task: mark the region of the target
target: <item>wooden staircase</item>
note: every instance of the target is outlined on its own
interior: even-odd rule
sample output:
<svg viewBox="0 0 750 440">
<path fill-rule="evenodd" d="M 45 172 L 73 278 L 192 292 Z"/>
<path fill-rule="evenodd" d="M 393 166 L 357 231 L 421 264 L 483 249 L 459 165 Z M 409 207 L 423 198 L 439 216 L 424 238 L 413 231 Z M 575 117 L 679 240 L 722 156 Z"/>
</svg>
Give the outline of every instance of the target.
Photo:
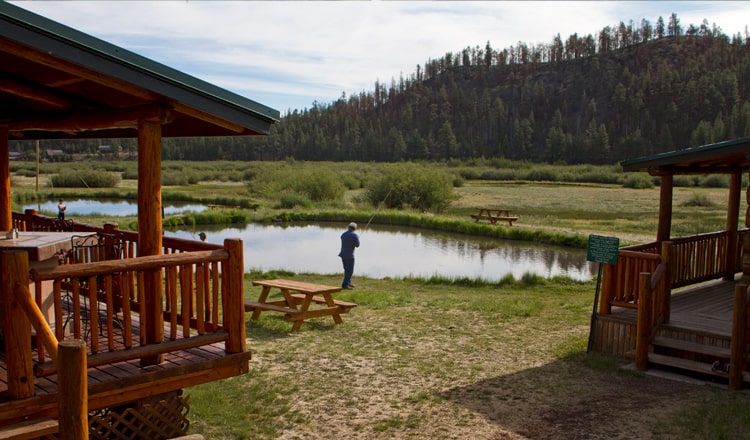
<svg viewBox="0 0 750 440">
<path fill-rule="evenodd" d="M 683 339 L 665 335 L 663 330 L 659 330 L 652 340 L 652 349 L 647 356 L 650 364 L 660 365 L 716 377 L 728 378 L 730 358 L 729 338 L 725 337 L 713 337 L 711 343 L 692 342 L 695 335 L 685 334 L 679 336 L 689 338 Z M 743 371 L 743 382 L 750 382 L 750 371 Z"/>
</svg>

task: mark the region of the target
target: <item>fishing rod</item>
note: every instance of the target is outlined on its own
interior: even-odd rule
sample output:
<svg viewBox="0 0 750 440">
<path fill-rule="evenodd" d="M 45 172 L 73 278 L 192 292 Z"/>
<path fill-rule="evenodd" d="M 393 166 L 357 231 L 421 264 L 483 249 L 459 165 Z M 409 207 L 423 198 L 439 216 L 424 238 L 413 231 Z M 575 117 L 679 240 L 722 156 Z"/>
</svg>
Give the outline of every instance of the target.
<svg viewBox="0 0 750 440">
<path fill-rule="evenodd" d="M 374 218 L 378 213 L 383 205 L 390 195 L 392 191 L 392 189 L 390 189 L 383 200 L 380 202 L 375 212 L 370 218 L 363 229 L 362 233 L 364 233 L 364 231 L 369 225 Z"/>
</svg>

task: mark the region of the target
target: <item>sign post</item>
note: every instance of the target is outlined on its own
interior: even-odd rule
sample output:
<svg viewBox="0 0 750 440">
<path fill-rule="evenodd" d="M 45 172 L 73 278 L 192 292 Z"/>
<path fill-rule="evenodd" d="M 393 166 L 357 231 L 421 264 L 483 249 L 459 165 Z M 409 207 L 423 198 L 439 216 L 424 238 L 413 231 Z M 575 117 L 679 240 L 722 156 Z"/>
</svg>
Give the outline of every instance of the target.
<svg viewBox="0 0 750 440">
<path fill-rule="evenodd" d="M 593 262 L 599 262 L 596 290 L 591 318 L 589 341 L 588 340 L 587 353 L 591 350 L 594 338 L 595 328 L 595 320 L 600 292 L 603 269 L 603 264 L 617 264 L 619 251 L 619 238 L 594 235 L 589 235 L 587 250 L 587 260 Z"/>
</svg>

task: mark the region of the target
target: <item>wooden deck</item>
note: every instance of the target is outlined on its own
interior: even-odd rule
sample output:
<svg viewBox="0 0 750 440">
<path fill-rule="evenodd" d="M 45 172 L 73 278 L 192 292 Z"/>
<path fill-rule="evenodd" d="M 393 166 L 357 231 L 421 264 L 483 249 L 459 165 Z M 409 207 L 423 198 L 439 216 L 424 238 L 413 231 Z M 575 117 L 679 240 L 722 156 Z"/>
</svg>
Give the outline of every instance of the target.
<svg viewBox="0 0 750 440">
<path fill-rule="evenodd" d="M 673 334 L 680 333 L 689 333 L 699 335 L 704 338 L 710 338 L 721 340 L 721 345 L 728 345 L 731 338 L 734 282 L 717 280 L 681 289 L 672 293 L 671 304 L 670 322 L 661 326 L 661 331 Z M 597 351 L 619 355 L 626 355 L 635 348 L 637 313 L 636 309 L 623 307 L 613 307 L 611 314 L 596 314 L 593 348 Z"/>
<path fill-rule="evenodd" d="M 731 338 L 731 331 L 733 307 L 733 295 L 734 283 L 717 280 L 678 290 L 672 293 L 670 322 L 666 326 L 673 328 L 706 333 Z M 597 314 L 597 317 L 605 319 L 609 316 L 620 321 L 629 322 L 635 325 L 637 318 L 637 310 L 630 308 L 616 308 L 612 310 L 612 315 Z"/>
<path fill-rule="evenodd" d="M 683 329 L 713 335 L 731 338 L 732 329 L 734 282 L 720 281 L 713 281 L 678 291 L 672 294 L 671 318 L 666 327 L 677 329 Z"/>
<path fill-rule="evenodd" d="M 235 376 L 249 371 L 250 351 L 232 354 L 226 353 L 224 341 L 211 344 L 174 351 L 164 354 L 163 362 L 156 365 L 141 366 L 139 358 L 89 367 L 87 376 L 88 384 L 89 410 L 92 411 L 112 406 L 113 399 L 118 400 L 117 396 L 121 395 L 120 404 L 124 404 L 140 399 L 158 395 L 168 389 L 181 388 Z M 58 408 L 57 403 L 58 381 L 57 374 L 53 373 L 34 378 L 35 397 L 19 400 L 10 400 L 7 395 L 8 386 L 5 353 L 0 352 L 0 425 L 20 419 L 33 418 L 41 416 L 56 417 Z M 123 344 L 117 344 L 116 350 L 124 349 Z M 106 341 L 107 337 L 105 328 L 102 341 Z M 116 339 L 122 340 L 121 335 L 116 335 Z"/>
</svg>

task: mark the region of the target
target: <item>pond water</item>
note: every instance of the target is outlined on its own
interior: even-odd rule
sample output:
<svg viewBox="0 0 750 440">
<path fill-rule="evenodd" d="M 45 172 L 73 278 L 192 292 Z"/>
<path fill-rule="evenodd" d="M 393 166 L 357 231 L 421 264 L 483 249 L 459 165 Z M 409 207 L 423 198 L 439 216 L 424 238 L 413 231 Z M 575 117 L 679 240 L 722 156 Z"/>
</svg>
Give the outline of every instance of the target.
<svg viewBox="0 0 750 440">
<path fill-rule="evenodd" d="M 137 203 L 125 200 L 95 200 L 85 199 L 67 200 L 66 198 L 65 203 L 67 205 L 66 218 L 75 218 L 76 215 L 89 215 L 93 214 L 104 215 L 110 215 L 115 217 L 132 216 L 137 216 Z M 191 211 L 198 212 L 207 209 L 206 205 L 177 202 L 168 202 L 164 201 L 163 206 L 165 215 L 179 214 L 184 212 Z M 42 203 L 29 203 L 24 205 L 22 209 L 36 209 L 41 213 L 46 213 L 51 216 L 56 217 L 58 200 L 49 200 Z"/>
<path fill-rule="evenodd" d="M 586 261 L 586 250 L 547 246 L 527 242 L 470 237 L 466 235 L 427 231 L 414 228 L 372 225 L 359 230 L 361 245 L 356 252 L 355 275 L 377 278 L 414 276 L 429 277 L 435 275 L 454 278 L 464 277 L 498 281 L 510 273 L 518 280 L 527 272 L 548 278 L 563 275 L 578 280 L 590 280 L 597 271 L 595 264 Z M 347 224 L 270 224 L 251 224 L 241 228 L 219 228 L 202 227 L 193 231 L 165 231 L 165 235 L 197 240 L 200 232 L 206 233 L 206 241 L 221 244 L 225 238 L 242 238 L 244 246 L 245 270 L 283 270 L 299 273 L 312 273 L 329 274 L 342 272 L 342 264 L 338 255 L 341 235 Z"/>
</svg>

